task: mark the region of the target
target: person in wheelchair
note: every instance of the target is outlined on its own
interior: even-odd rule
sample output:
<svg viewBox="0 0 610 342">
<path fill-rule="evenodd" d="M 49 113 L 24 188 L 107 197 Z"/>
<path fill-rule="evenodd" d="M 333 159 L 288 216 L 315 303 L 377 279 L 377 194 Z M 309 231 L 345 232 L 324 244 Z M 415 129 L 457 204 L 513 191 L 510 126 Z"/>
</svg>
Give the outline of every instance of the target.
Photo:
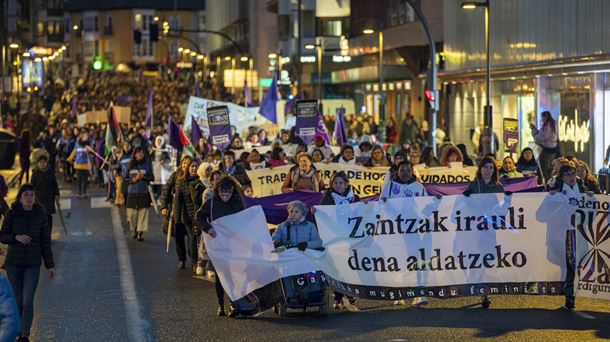
<svg viewBox="0 0 610 342">
<path fill-rule="evenodd" d="M 322 247 L 322 242 L 320 238 L 315 224 L 306 219 L 307 209 L 306 205 L 301 201 L 297 200 L 289 203 L 287 207 L 288 213 L 288 219 L 279 225 L 273 234 L 272 239 L 275 247 L 285 246 L 287 248 L 298 248 L 301 252 L 308 248 L 315 249 Z"/>
</svg>

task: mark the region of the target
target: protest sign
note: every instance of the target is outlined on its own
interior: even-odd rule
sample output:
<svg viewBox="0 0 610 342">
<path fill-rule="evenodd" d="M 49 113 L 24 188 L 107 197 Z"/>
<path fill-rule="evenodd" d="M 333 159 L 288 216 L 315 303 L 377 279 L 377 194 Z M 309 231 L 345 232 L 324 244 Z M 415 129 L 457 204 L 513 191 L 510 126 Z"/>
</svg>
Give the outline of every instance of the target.
<svg viewBox="0 0 610 342">
<path fill-rule="evenodd" d="M 598 195 L 594 197 L 582 196 L 578 198 L 569 198 L 568 203 L 573 213 L 573 221 L 575 225 L 576 251 L 576 272 L 574 280 L 575 295 L 581 297 L 610 300 L 610 202 L 610 197 Z"/>
<path fill-rule="evenodd" d="M 334 163 L 316 163 L 315 168 L 320 172 L 326 186 L 328 187 L 331 179 L 338 171 L 345 171 L 356 195 L 363 197 L 373 196 L 380 193 L 388 167 L 381 167 L 369 168 L 356 165 L 349 165 Z M 264 197 L 281 193 L 281 187 L 289 171 L 294 165 L 289 165 L 270 169 L 266 169 L 247 171 L 248 176 L 252 182 L 254 197 Z"/>
<path fill-rule="evenodd" d="M 232 215 L 223 217 L 211 222 L 217 235 L 214 239 L 204 233 L 206 250 L 214 266 L 216 273 L 229 297 L 234 301 L 240 299 L 253 291 L 284 277 L 316 271 L 316 266 L 296 249 L 290 249 L 282 253 L 273 253 L 274 248 L 262 208 L 258 205 Z"/>
<path fill-rule="evenodd" d="M 296 102 L 296 134 L 305 144 L 309 144 L 314 138 L 316 133 L 317 117 L 317 110 L 318 104 L 317 100 L 300 100 Z"/>
<path fill-rule="evenodd" d="M 519 122 L 517 119 L 509 118 L 503 118 L 503 141 L 506 148 L 510 153 L 517 153 L 517 150 L 519 142 Z"/>
<path fill-rule="evenodd" d="M 210 141 L 213 145 L 217 146 L 219 150 L 223 150 L 229 146 L 232 137 L 230 125 L 229 111 L 227 106 L 218 106 L 216 107 L 211 107 L 207 109 L 208 122 L 209 126 Z"/>
<path fill-rule="evenodd" d="M 245 107 L 229 102 L 218 101 L 191 96 L 186 110 L 186 118 L 183 124 L 183 130 L 186 132 L 191 130 L 191 121 L 188 116 L 192 116 L 201 128 L 203 135 L 207 137 L 209 133 L 208 121 L 206 109 L 209 107 L 222 106 L 227 106 L 229 111 L 231 125 L 235 126 L 237 132 L 241 134 L 247 132 L 249 126 L 255 126 L 266 130 L 269 136 L 276 136 L 279 132 L 280 125 L 275 125 L 258 113 L 258 107 Z M 278 118 L 283 124 L 283 113 L 278 113 Z"/>
<path fill-rule="evenodd" d="M 468 182 L 473 181 L 476 175 L 477 167 L 450 168 L 448 167 L 433 167 L 429 168 L 424 166 L 420 166 L 416 165 L 414 168 L 420 176 L 422 183 L 455 183 Z"/>
<path fill-rule="evenodd" d="M 372 299 L 393 300 L 424 296 L 443 298 L 474 295 L 517 294 L 562 295 L 565 272 L 565 257 L 564 238 L 571 221 L 566 200 L 562 196 L 534 193 L 508 195 L 500 194 L 479 194 L 468 197 L 460 196 L 404 198 L 336 206 L 318 206 L 315 214 L 319 232 L 326 249 L 323 253 L 308 252 L 322 271 L 328 275 L 333 289 L 348 295 Z"/>
</svg>

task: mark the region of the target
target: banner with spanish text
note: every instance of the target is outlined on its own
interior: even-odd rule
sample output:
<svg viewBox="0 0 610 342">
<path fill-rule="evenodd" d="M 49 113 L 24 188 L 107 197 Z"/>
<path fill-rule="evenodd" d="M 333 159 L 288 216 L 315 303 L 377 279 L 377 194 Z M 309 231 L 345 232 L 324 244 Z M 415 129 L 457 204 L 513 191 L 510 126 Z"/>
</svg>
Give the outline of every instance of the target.
<svg viewBox="0 0 610 342">
<path fill-rule="evenodd" d="M 421 183 L 456 183 L 469 182 L 475 179 L 477 170 L 477 167 L 468 167 L 470 166 L 462 167 L 433 167 L 429 168 L 424 166 L 416 165 L 414 168 L 421 179 Z"/>
</svg>

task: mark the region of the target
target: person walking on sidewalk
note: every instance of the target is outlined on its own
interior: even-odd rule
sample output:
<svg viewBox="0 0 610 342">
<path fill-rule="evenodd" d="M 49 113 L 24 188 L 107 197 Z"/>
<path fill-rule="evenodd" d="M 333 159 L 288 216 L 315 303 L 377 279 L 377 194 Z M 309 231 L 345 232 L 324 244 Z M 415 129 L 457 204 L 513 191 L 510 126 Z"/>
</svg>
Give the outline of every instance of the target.
<svg viewBox="0 0 610 342">
<path fill-rule="evenodd" d="M 128 184 L 126 201 L 127 213 L 130 228 L 133 232 L 133 238 L 143 242 L 143 233 L 148 231 L 148 223 L 149 209 L 151 205 L 151 200 L 147 185 L 154 180 L 151 163 L 146 159 L 146 150 L 142 147 L 137 147 L 134 152 L 132 157 L 123 176 L 123 180 Z"/>
<path fill-rule="evenodd" d="M 8 249 L 4 265 L 5 265 L 8 277 L 16 297 L 17 303 L 21 317 L 21 327 L 19 341 L 29 341 L 29 336 L 34 314 L 34 299 L 40 275 L 40 267 L 43 261 L 48 273 L 49 278 L 53 278 L 55 274 L 50 232 L 48 225 L 48 219 L 44 210 L 36 201 L 36 188 L 30 184 L 24 184 L 18 191 L 17 198 L 7 213 L 0 230 L 0 242 L 8 245 Z"/>
<path fill-rule="evenodd" d="M 49 166 L 48 159 L 44 154 L 37 159 L 37 166 L 32 175 L 32 184 L 36 188 L 37 194 L 37 202 L 45 209 L 48 219 L 49 228 L 52 232 L 53 224 L 53 215 L 56 211 L 55 204 L 59 205 L 59 189 L 57 180 L 54 171 Z"/>
</svg>

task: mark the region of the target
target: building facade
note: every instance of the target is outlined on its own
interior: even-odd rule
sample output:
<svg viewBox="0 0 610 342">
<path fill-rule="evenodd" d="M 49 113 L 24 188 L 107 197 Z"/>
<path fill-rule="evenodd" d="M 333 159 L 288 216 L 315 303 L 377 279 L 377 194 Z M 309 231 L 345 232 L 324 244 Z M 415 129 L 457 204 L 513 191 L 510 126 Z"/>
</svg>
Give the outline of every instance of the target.
<svg viewBox="0 0 610 342">
<path fill-rule="evenodd" d="M 65 3 L 66 12 L 64 16 L 64 39 L 70 43 L 66 58 L 72 65 L 73 74 L 91 68 L 97 60 L 103 69 L 117 69 L 126 66 L 134 67 L 145 66 L 153 69 L 160 64 L 183 62 L 193 65 L 199 62 L 196 57 L 204 52 L 204 42 L 200 38 L 202 33 L 197 32 L 206 22 L 204 2 L 160 0 L 154 1 L 133 1 L 129 3 L 118 1 L 95 2 L 82 1 L 69 1 Z M 151 38 L 151 24 L 157 24 L 159 40 L 155 43 Z M 191 50 L 194 54 L 185 55 L 178 52 L 180 47 Z M 140 42 L 136 42 L 136 35 L 140 37 Z M 134 35 L 134 31 L 140 32 Z"/>
<path fill-rule="evenodd" d="M 518 151 L 533 144 L 529 124 L 540 125 L 540 113 L 548 109 L 558 122 L 559 140 L 564 154 L 574 155 L 587 162 L 596 170 L 602 166 L 603 154 L 610 143 L 610 58 L 610 23 L 604 19 L 610 15 L 610 4 L 603 0 L 583 1 L 558 0 L 554 1 L 522 0 L 506 1 L 490 0 L 491 103 L 493 107 L 493 129 L 500 139 L 499 156 L 506 154 L 503 141 L 504 118 L 518 119 L 519 129 Z M 484 27 L 483 8 L 468 12 L 459 7 L 459 2 L 445 0 L 444 8 L 445 22 L 445 35 L 444 50 L 447 70 L 441 74 L 443 99 L 449 136 L 456 142 L 470 142 L 474 129 L 483 118 L 483 106 L 486 98 Z"/>
</svg>

